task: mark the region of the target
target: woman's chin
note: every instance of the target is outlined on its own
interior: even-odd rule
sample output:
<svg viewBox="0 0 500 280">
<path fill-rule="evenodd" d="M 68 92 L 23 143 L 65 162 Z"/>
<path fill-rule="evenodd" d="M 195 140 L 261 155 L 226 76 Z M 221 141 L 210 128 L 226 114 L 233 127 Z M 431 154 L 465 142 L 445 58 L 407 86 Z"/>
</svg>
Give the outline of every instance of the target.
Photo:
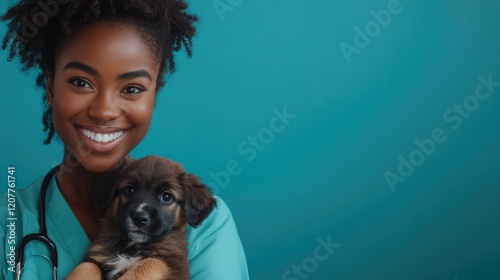
<svg viewBox="0 0 500 280">
<path fill-rule="evenodd" d="M 120 163 L 126 155 L 119 157 L 113 157 L 109 156 L 104 157 L 100 157 L 88 156 L 82 159 L 80 162 L 81 167 L 87 171 L 91 173 L 104 173 L 109 172 L 118 167 Z"/>
</svg>

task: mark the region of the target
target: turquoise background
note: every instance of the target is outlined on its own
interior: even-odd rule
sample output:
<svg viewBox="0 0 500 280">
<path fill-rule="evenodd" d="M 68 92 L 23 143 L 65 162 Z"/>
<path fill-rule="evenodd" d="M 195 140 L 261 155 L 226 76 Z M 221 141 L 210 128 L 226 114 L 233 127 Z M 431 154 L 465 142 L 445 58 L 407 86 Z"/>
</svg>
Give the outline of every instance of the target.
<svg viewBox="0 0 500 280">
<path fill-rule="evenodd" d="M 136 158 L 155 153 L 177 160 L 212 186 L 232 209 L 246 253 L 252 279 L 450 279 L 500 279 L 500 132 L 499 127 L 500 87 L 478 105 L 457 129 L 442 117 L 446 111 L 472 98 L 480 76 L 500 82 L 500 2 L 492 0 L 400 1 L 401 13 L 391 15 L 391 21 L 371 38 L 369 44 L 350 56 L 350 64 L 339 47 L 342 42 L 354 45 L 355 27 L 364 28 L 374 18 L 370 12 L 388 8 L 388 0 L 354 1 L 272 1 L 222 0 L 218 1 L 192 1 L 191 10 L 200 15 L 199 32 L 194 43 L 194 57 L 188 60 L 180 56 L 177 70 L 160 94 L 149 134 L 133 153 Z M 33 76 L 21 73 L 17 64 L 5 62 L 6 52 L 0 52 L 0 60 L 3 97 L 0 119 L 2 131 L 0 139 L 1 167 L 6 174 L 7 166 L 16 165 L 17 185 L 21 188 L 42 175 L 62 158 L 62 144 L 43 145 L 40 92 L 35 90 Z M 384 176 L 386 170 L 398 175 L 399 155 L 406 159 L 418 148 L 414 141 L 429 138 L 435 128 L 441 128 L 446 136 L 403 183 L 396 183 L 393 192 Z M 295 117 L 249 160 L 249 155 L 237 150 L 249 137 L 268 132 L 274 109 L 284 109 Z M 209 174 L 222 171 L 230 161 L 236 161 L 240 167 L 224 189 Z M 324 261 L 314 260 L 319 238 L 340 244 Z M 232 3 L 232 8 L 219 16 L 213 3 Z M 293 265 L 307 266 L 302 276 L 292 273 Z M 0 193 L 6 190 L 6 184 L 0 184 Z"/>
</svg>

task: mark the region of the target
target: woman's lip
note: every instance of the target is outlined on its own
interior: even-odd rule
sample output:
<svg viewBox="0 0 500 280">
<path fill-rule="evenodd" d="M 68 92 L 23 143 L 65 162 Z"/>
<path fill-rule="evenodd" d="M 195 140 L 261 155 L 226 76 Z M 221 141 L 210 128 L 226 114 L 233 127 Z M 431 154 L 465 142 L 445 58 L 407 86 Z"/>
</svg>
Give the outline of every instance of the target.
<svg viewBox="0 0 500 280">
<path fill-rule="evenodd" d="M 82 128 L 91 131 L 95 133 L 113 133 L 127 130 L 127 128 L 116 127 L 112 126 L 108 126 L 90 125 L 81 125 L 77 124 L 79 125 L 74 125 L 78 128 Z"/>
<path fill-rule="evenodd" d="M 123 129 L 119 131 L 115 130 L 114 129 L 115 133 L 118 132 L 122 131 L 123 132 L 118 138 L 108 142 L 98 142 L 89 138 L 83 133 L 82 128 L 77 128 L 78 134 L 84 146 L 85 146 L 90 150 L 103 153 L 110 152 L 114 150 L 121 143 L 128 133 L 128 130 L 123 130 Z M 91 131 L 94 132 L 96 131 Z"/>
</svg>

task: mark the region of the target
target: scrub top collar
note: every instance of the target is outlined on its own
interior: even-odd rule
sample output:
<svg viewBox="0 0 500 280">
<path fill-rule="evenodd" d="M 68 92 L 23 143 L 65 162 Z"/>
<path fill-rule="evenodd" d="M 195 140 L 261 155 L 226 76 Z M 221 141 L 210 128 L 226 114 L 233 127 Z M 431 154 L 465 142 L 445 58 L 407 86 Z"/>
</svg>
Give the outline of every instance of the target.
<svg viewBox="0 0 500 280">
<path fill-rule="evenodd" d="M 53 240 L 57 240 L 64 245 L 57 248 L 59 250 L 65 250 L 68 254 L 60 253 L 59 256 L 68 255 L 72 257 L 75 263 L 80 263 L 83 257 L 81 254 L 82 250 L 78 249 L 78 251 L 75 247 L 81 248 L 82 246 L 86 248 L 90 246 L 90 241 L 81 225 L 63 196 L 56 181 L 56 176 L 52 176 L 47 193 L 46 201 L 47 229 L 49 237 Z M 75 250 L 66 251 L 67 250 L 67 249 L 75 248 Z"/>
</svg>

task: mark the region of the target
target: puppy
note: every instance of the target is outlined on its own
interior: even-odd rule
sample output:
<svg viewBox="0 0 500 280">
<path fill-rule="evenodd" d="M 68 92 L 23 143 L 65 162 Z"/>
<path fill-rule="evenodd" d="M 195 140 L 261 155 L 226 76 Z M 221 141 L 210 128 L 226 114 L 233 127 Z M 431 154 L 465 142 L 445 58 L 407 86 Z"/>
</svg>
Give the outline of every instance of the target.
<svg viewBox="0 0 500 280">
<path fill-rule="evenodd" d="M 96 203 L 103 213 L 98 237 L 88 250 L 85 261 L 76 267 L 66 279 L 106 279 L 181 280 L 190 279 L 187 252 L 186 229 L 187 224 L 197 228 L 209 215 L 217 203 L 206 186 L 196 176 L 185 172 L 180 164 L 162 157 L 149 156 L 138 160 L 129 159 L 119 170 L 96 181 L 93 187 Z"/>
</svg>

